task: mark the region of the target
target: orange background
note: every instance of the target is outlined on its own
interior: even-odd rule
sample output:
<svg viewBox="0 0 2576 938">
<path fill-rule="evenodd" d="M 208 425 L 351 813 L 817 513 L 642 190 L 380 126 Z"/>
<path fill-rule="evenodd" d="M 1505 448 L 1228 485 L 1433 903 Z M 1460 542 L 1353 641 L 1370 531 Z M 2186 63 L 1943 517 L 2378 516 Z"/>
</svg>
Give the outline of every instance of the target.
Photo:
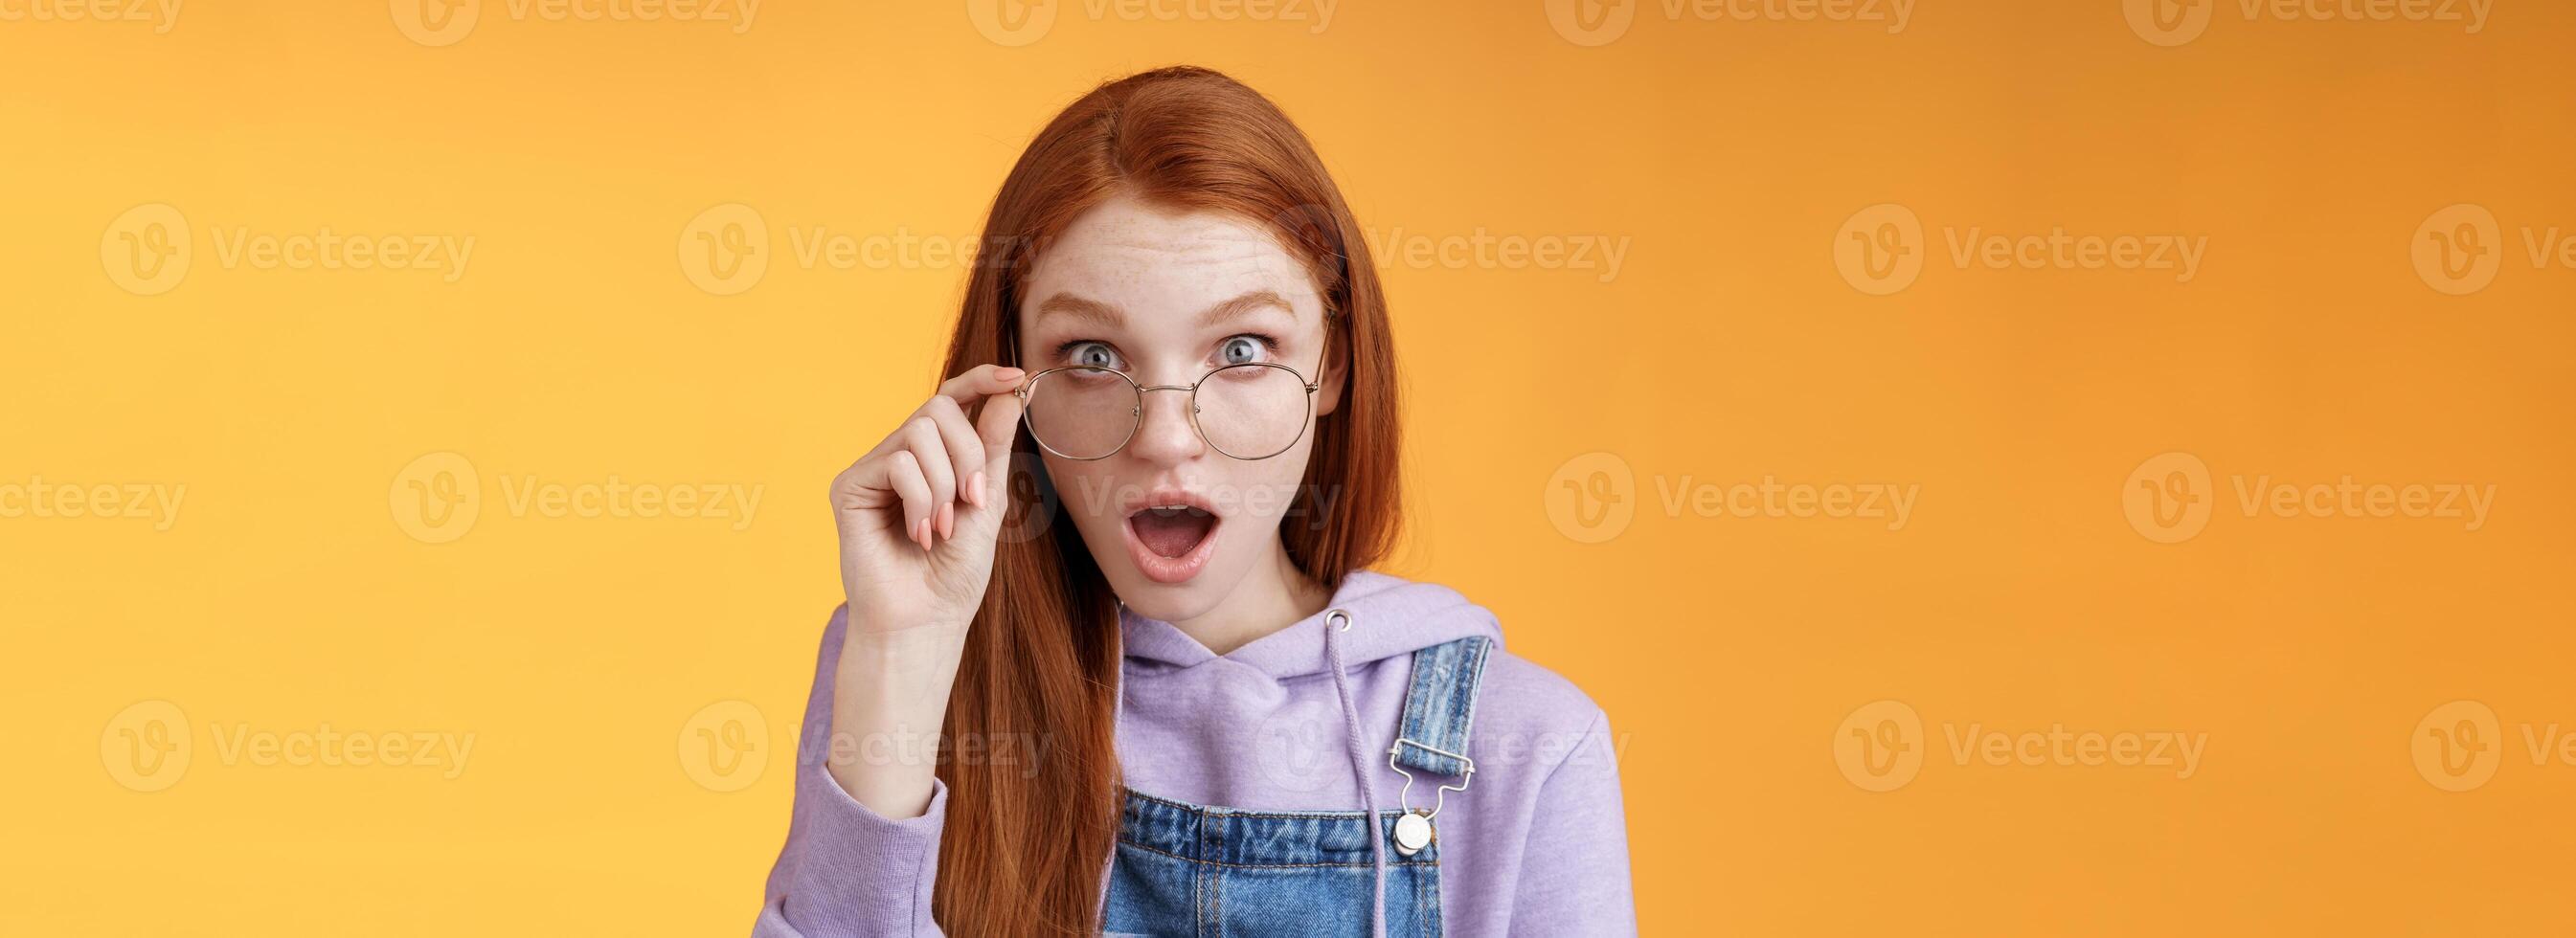
<svg viewBox="0 0 2576 938">
<path fill-rule="evenodd" d="M 1902 30 L 1741 1 L 1706 19 L 1653 0 L 1585 11 L 1533 2 L 1296 4 L 1297 23 L 1225 6 L 1048 4 L 1014 33 L 958 4 L 763 3 L 748 31 L 702 22 L 555 19 L 490 0 L 462 35 L 424 33 L 417 0 L 380 4 L 188 3 L 166 24 L 0 18 L 0 312 L 0 702 L 11 719 L 0 933 L 744 933 L 789 816 L 785 759 L 836 580 L 823 485 L 924 395 L 964 277 L 953 260 L 803 266 L 794 237 L 968 237 L 1019 148 L 1051 113 L 1101 79 L 1180 60 L 1220 67 L 1276 98 L 1316 141 L 1379 244 L 1386 271 L 1406 383 L 1410 538 L 1391 572 L 1449 583 L 1498 612 L 1511 647 L 1583 685 L 1621 733 L 1640 923 L 1663 934 L 2550 934 L 2576 930 L 2564 890 L 2576 765 L 2526 746 L 2576 729 L 2576 685 L 2568 681 L 2572 269 L 2528 257 L 2526 236 L 2576 237 L 2574 5 L 2501 0 L 2481 28 L 2206 3 L 2168 31 L 2111 0 L 1912 4 Z M 228 265 L 219 241 L 332 232 L 477 239 L 462 273 Z M 2335 483 L 2494 487 L 2485 519 L 2247 513 L 2236 486 Z M 1956 238 L 2069 234 L 2206 239 L 2196 271 L 1961 265 Z M 609 481 L 759 488 L 751 518 L 554 516 L 510 504 L 528 480 L 567 491 Z M 319 732 L 475 735 L 462 766 L 327 766 L 223 754 L 242 734 Z M 1669 509 L 1664 493 L 1763 481 L 1916 489 L 1908 520 Z M 1955 755 L 1954 738 L 2051 730 L 2203 738 L 2196 769 Z M 769 234 L 766 272 L 711 292 L 685 261 L 700 212 L 738 202 Z M 175 515 L 131 519 L 9 511 L 37 482 L 187 487 Z M 1856 211 L 1886 202 L 1913 215 L 1919 273 L 1898 285 L 1836 263 Z M 129 292 L 137 273 L 119 216 L 157 202 L 185 219 L 190 266 L 165 293 Z M 2493 216 L 2474 290 L 2416 262 L 2428 218 L 2462 202 Z M 1618 270 L 1455 253 L 1477 235 L 1627 246 Z M 455 484 L 480 507 L 468 531 L 429 524 L 405 483 Z M 2137 508 L 2160 491 L 2203 499 L 2189 537 Z M 1912 776 L 1875 761 L 1879 739 L 1912 752 Z M 2169 451 L 2204 468 L 2162 485 Z"/>
</svg>

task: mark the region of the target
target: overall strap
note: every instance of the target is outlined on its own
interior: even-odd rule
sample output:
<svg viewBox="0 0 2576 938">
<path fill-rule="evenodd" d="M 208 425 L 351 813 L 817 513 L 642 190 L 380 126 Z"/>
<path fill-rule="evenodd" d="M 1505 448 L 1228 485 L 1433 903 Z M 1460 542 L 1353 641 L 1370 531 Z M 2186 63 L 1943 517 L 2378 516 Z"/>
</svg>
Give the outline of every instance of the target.
<svg viewBox="0 0 2576 938">
<path fill-rule="evenodd" d="M 1399 736 L 1388 753 L 1396 765 L 1437 775 L 1466 776 L 1475 768 L 1467 750 L 1483 669 L 1493 642 L 1488 636 L 1472 636 L 1414 651 L 1411 680 L 1404 704 Z"/>
</svg>

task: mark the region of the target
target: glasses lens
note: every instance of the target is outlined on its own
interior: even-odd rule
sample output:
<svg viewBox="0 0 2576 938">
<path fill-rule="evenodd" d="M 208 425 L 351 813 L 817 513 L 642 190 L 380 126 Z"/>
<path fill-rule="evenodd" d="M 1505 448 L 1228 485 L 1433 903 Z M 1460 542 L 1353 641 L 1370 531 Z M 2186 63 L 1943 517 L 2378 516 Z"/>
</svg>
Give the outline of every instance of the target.
<svg viewBox="0 0 2576 938">
<path fill-rule="evenodd" d="M 1028 395 L 1026 414 L 1032 434 L 1046 448 L 1071 459 L 1094 459 L 1109 456 L 1125 443 L 1136 428 L 1141 404 L 1136 386 L 1115 370 L 1080 367 L 1046 373 L 1034 381 Z"/>
<path fill-rule="evenodd" d="M 1259 459 L 1274 456 L 1290 448 L 1303 433 L 1308 419 L 1309 398 L 1303 381 L 1288 369 L 1262 364 L 1228 366 L 1209 374 L 1196 389 L 1197 422 L 1209 445 L 1225 455 L 1239 459 Z"/>
</svg>

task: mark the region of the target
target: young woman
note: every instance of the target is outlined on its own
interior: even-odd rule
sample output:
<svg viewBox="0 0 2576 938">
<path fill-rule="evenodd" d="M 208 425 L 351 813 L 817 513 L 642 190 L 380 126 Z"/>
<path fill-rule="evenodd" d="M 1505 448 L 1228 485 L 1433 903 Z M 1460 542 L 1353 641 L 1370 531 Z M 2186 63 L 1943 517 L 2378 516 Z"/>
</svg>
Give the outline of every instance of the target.
<svg viewBox="0 0 2576 938">
<path fill-rule="evenodd" d="M 1357 223 L 1309 142 L 1270 101 L 1217 72 L 1171 67 L 1106 84 L 1069 106 L 1032 141 L 996 197 L 936 394 L 833 482 L 846 604 L 827 625 L 801 739 L 792 823 L 755 930 L 759 935 L 1346 934 L 1584 935 L 1634 932 L 1621 795 L 1604 713 L 1569 682 L 1504 650 L 1493 615 L 1448 589 L 1365 570 L 1388 550 L 1398 521 L 1396 372 L 1386 308 Z"/>
</svg>

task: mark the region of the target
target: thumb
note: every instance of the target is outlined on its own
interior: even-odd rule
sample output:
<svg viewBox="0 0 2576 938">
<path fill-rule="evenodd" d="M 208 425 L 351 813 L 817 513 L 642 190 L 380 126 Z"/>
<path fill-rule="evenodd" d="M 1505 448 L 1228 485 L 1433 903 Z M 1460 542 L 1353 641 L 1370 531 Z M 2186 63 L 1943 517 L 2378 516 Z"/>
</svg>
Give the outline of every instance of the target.
<svg viewBox="0 0 2576 938">
<path fill-rule="evenodd" d="M 987 396 L 976 419 L 977 432 L 983 446 L 985 461 L 984 471 L 989 484 L 1001 482 L 1006 477 L 1025 404 L 1016 394 L 1004 392 Z"/>
</svg>

